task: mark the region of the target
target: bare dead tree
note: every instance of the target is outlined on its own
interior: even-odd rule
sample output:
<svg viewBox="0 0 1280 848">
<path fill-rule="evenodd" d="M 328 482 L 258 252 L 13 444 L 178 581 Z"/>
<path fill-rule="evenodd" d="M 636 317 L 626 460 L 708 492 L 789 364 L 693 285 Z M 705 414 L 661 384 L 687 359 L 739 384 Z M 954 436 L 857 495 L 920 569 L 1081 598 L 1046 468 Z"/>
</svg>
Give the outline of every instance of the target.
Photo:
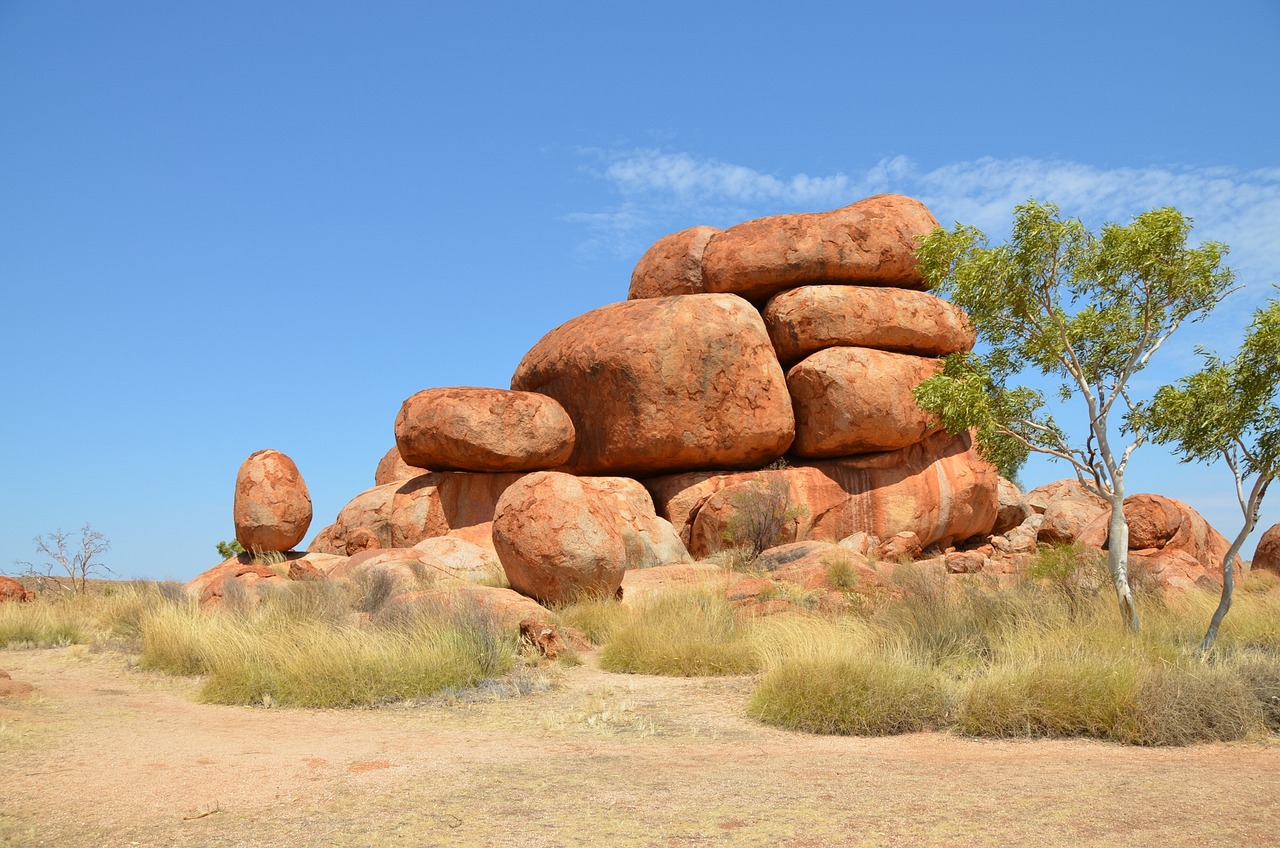
<svg viewBox="0 0 1280 848">
<path fill-rule="evenodd" d="M 38 579 L 44 583 L 51 582 L 63 591 L 69 591 L 64 579 L 70 582 L 70 592 L 85 593 L 88 579 L 116 574 L 99 559 L 109 549 L 110 544 L 106 537 L 86 523 L 81 529 L 78 541 L 72 534 L 60 529 L 38 536 L 34 540 L 37 552 L 43 559 L 38 563 L 23 561 L 16 563 L 25 568 L 25 575 Z"/>
</svg>

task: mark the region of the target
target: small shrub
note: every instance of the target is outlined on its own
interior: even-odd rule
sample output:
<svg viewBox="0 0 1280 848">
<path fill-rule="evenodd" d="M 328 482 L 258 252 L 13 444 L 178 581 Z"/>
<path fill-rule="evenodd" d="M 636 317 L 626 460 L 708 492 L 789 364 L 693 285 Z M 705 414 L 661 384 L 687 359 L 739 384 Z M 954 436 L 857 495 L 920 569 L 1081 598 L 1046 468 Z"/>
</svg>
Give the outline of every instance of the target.
<svg viewBox="0 0 1280 848">
<path fill-rule="evenodd" d="M 1054 589 L 1066 603 L 1069 617 L 1075 620 L 1081 615 L 1084 609 L 1099 593 L 1107 579 L 1104 555 L 1100 551 L 1075 544 L 1057 544 L 1039 549 L 1027 570 L 1027 576 L 1035 580 L 1042 581 Z"/>
<path fill-rule="evenodd" d="M 1280 585 L 1280 577 L 1269 571 L 1260 569 L 1247 572 L 1247 576 L 1236 584 L 1239 590 L 1245 592 L 1253 594 L 1267 594 Z"/>
<path fill-rule="evenodd" d="M 362 570 L 355 575 L 350 582 L 355 609 L 360 612 L 372 615 L 382 610 L 396 594 L 398 582 L 394 573 L 387 569 L 371 568 Z"/>
<path fill-rule="evenodd" d="M 84 617 L 74 605 L 46 599 L 42 597 L 31 603 L 0 603 L 0 648 L 35 648 L 58 647 L 87 642 L 89 638 L 89 629 Z"/>
<path fill-rule="evenodd" d="M 858 585 L 859 575 L 850 556 L 838 554 L 828 554 L 821 559 L 827 568 L 826 575 L 831 585 L 838 590 L 847 591 L 854 589 Z"/>
<path fill-rule="evenodd" d="M 1035 661 L 1021 665 L 996 667 L 968 684 L 957 705 L 956 726 L 963 733 L 976 736 L 1073 737 L 1115 738 L 1123 733 L 1122 727 L 1134 711 L 1139 670 L 1137 662 L 1111 662 L 1095 657 L 1078 656 L 1068 659 Z"/>
<path fill-rule="evenodd" d="M 1271 732 L 1280 732 L 1280 656 L 1256 651 L 1248 651 L 1234 658 L 1229 666 L 1257 704 L 1263 724 Z"/>
<path fill-rule="evenodd" d="M 730 501 L 734 511 L 725 529 L 724 540 L 734 547 L 745 547 L 752 561 L 765 550 L 777 544 L 787 526 L 796 522 L 805 512 L 803 507 L 792 502 L 789 486 L 784 475 L 774 473 L 761 480 L 750 481 L 743 490 L 732 495 Z"/>
<path fill-rule="evenodd" d="M 1177 665 L 1152 665 L 1145 669 L 1138 684 L 1133 715 L 1121 728 L 1117 741 L 1143 745 L 1185 745 L 1202 742 L 1232 741 L 1241 739 L 1263 722 L 1260 703 L 1234 670 L 1191 660 Z"/>
</svg>

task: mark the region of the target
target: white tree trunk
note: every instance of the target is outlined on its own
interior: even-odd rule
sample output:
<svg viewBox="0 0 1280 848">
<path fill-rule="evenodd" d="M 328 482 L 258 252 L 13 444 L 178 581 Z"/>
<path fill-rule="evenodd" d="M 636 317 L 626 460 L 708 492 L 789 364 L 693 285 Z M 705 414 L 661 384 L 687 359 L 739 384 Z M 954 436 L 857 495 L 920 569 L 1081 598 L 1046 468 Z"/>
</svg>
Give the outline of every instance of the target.
<svg viewBox="0 0 1280 848">
<path fill-rule="evenodd" d="M 1116 485 L 1117 491 L 1109 498 L 1112 507 L 1109 524 L 1108 565 L 1116 593 L 1121 617 L 1125 626 L 1131 633 L 1139 632 L 1139 620 L 1137 608 L 1131 589 L 1128 576 L 1129 529 L 1123 506 L 1124 496 L 1122 486 Z"/>
</svg>

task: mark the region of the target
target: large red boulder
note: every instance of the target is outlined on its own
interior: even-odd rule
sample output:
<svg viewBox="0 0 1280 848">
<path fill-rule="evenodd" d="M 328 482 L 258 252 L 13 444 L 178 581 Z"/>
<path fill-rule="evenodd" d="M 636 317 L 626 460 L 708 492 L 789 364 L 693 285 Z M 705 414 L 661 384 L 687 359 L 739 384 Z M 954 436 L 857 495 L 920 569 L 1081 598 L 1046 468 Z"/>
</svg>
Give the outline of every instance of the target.
<svg viewBox="0 0 1280 848">
<path fill-rule="evenodd" d="M 634 479 L 622 477 L 581 477 L 581 483 L 604 498 L 613 512 L 622 532 L 626 551 L 626 566 L 628 570 L 646 569 L 657 566 L 686 562 L 690 557 L 685 545 L 669 521 L 657 515 L 652 498 L 645 486 Z"/>
<path fill-rule="evenodd" d="M 905 449 L 828 461 L 817 461 L 780 470 L 734 473 L 702 472 L 653 478 L 646 482 L 661 515 L 670 520 L 694 556 L 700 558 L 731 546 L 736 516 L 752 507 L 752 500 L 775 491 L 774 481 L 782 481 L 788 504 L 799 509 L 775 543 L 806 539 L 836 541 L 861 531 L 883 539 L 905 531 L 915 532 L 923 546 L 941 546 L 990 532 L 997 512 L 998 474 L 978 455 L 968 434 L 952 437 L 943 431 Z"/>
<path fill-rule="evenodd" d="M 627 565 L 626 542 L 614 508 L 606 496 L 585 483 L 582 478 L 556 472 L 536 472 L 511 485 L 499 501 L 493 524 L 493 540 L 511 588 L 542 603 L 565 603 L 584 596 L 612 597 L 618 590 Z"/>
<path fill-rule="evenodd" d="M 942 360 L 856 347 L 832 347 L 817 352 L 791 368 L 787 375 L 787 385 L 794 404 L 796 435 L 791 452 L 804 458 L 828 458 L 904 448 L 941 429 L 939 424 L 915 402 L 913 392 L 918 385 L 939 371 Z"/>
<path fill-rule="evenodd" d="M 706 246 L 719 229 L 707 226 L 696 226 L 661 238 L 642 256 L 633 272 L 628 299 L 640 299 L 705 292 L 702 278 L 702 259 Z"/>
<path fill-rule="evenodd" d="M 377 486 L 358 495 L 341 510 L 334 524 L 324 529 L 312 542 L 309 550 L 346 556 L 373 548 L 408 548 L 427 538 L 445 535 L 492 521 L 498 500 L 505 489 L 523 475 L 516 473 L 432 472 L 418 476 L 408 481 Z"/>
<path fill-rule="evenodd" d="M 1251 563 L 1251 568 L 1265 570 L 1280 575 L 1280 524 L 1276 524 L 1267 529 L 1260 538 Z"/>
<path fill-rule="evenodd" d="M 248 551 L 288 551 L 301 542 L 312 520 L 312 503 L 306 486 L 294 462 L 283 453 L 273 450 L 260 450 L 249 456 L 239 469 L 234 498 L 234 521 L 237 541 Z"/>
<path fill-rule="evenodd" d="M 1014 483 L 1001 477 L 998 482 L 998 511 L 995 523 L 992 529 L 993 534 L 1003 534 L 1023 525 L 1034 513 L 1033 509 L 1027 502 L 1025 497 Z"/>
<path fill-rule="evenodd" d="M 414 394 L 403 403 L 395 422 L 396 441 L 402 458 L 408 465 L 443 471 L 506 472 L 540 470 L 558 466 L 569 458 L 573 448 L 574 434 L 573 424 L 559 403 L 543 394 L 486 388 L 454 387 L 428 389 Z"/>
<path fill-rule="evenodd" d="M 916 355 L 936 357 L 972 349 L 976 336 L 963 310 L 927 292 L 886 287 L 882 288 L 841 285 L 814 285 L 788 290 L 770 299 L 763 312 L 767 330 L 782 364 L 789 365 L 825 348 L 840 346 L 865 347 Z"/>
<path fill-rule="evenodd" d="M 794 418 L 785 380 L 758 312 L 743 299 L 727 294 L 697 294 L 610 304 L 574 318 L 544 336 L 525 356 L 512 379 L 512 389 L 542 393 L 557 399 L 571 417 L 577 435 L 573 454 L 560 470 L 578 474 L 647 475 L 709 467 L 738 468 L 762 465 L 784 454 L 794 435 Z"/>
<path fill-rule="evenodd" d="M 879 195 L 831 212 L 772 216 L 739 224 L 711 237 L 702 257 L 702 279 L 707 292 L 731 292 L 758 302 L 782 290 L 815 283 L 839 283 L 925 289 L 914 254 L 918 238 L 934 230 L 939 224 L 923 204 L 901 195 Z"/>
</svg>

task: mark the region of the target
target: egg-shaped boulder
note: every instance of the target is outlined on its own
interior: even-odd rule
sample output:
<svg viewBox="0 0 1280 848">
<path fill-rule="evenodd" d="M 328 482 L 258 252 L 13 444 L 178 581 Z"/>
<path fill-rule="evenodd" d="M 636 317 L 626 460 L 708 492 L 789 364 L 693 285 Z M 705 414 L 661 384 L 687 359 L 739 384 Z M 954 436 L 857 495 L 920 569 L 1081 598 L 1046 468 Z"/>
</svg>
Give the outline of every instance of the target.
<svg viewBox="0 0 1280 848">
<path fill-rule="evenodd" d="M 311 498 L 297 466 L 288 456 L 278 451 L 269 449 L 255 452 L 243 462 L 237 476 L 233 511 L 236 539 L 248 551 L 288 551 L 301 542 L 309 528 L 313 515 Z"/>
<path fill-rule="evenodd" d="M 417 393 L 403 403 L 395 422 L 395 436 L 401 457 L 408 465 L 440 471 L 507 472 L 541 470 L 558 466 L 570 457 L 574 442 L 574 425 L 557 400 L 543 394 L 478 387 L 431 388 Z"/>
<path fill-rule="evenodd" d="M 539 392 L 556 399 L 572 419 L 576 435 L 573 453 L 559 470 L 580 474 L 639 476 L 704 468 L 758 467 L 784 454 L 794 435 L 794 418 L 784 376 L 757 310 L 740 297 L 724 294 L 695 294 L 609 304 L 574 318 L 545 335 L 522 359 L 512 380 L 512 390 Z"/>
</svg>

